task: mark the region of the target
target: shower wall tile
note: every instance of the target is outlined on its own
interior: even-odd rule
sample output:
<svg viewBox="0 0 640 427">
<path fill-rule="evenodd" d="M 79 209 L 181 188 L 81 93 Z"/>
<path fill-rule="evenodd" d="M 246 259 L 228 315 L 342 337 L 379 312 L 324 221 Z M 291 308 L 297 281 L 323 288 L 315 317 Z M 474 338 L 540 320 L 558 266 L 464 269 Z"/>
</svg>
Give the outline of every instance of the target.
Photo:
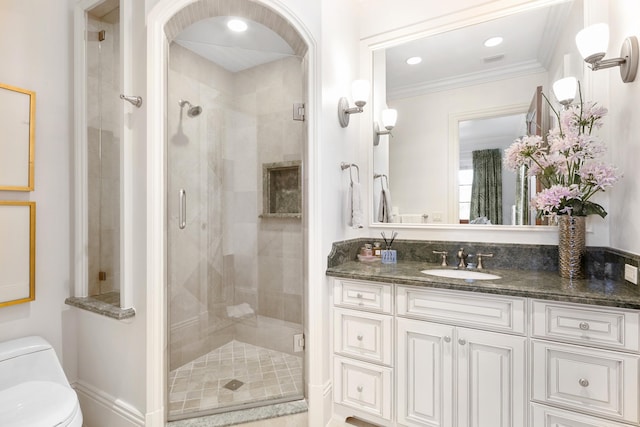
<svg viewBox="0 0 640 427">
<path fill-rule="evenodd" d="M 290 322 L 302 325 L 303 321 L 303 314 L 302 310 L 303 304 L 302 295 L 293 295 L 285 293 L 283 297 L 284 306 L 283 309 L 284 321 Z"/>
<path fill-rule="evenodd" d="M 258 219 L 258 195 L 257 191 L 243 191 L 241 192 L 235 192 L 234 203 L 234 208 L 235 214 L 234 221 L 237 223 L 257 223 Z"/>
<path fill-rule="evenodd" d="M 260 282 L 259 286 L 261 290 L 265 290 L 274 293 L 282 294 L 283 290 L 283 258 L 279 256 L 275 256 L 263 255 L 258 258 L 258 275 Z"/>
<path fill-rule="evenodd" d="M 283 266 L 283 274 L 282 278 L 283 284 L 283 292 L 294 295 L 303 295 L 303 266 L 302 259 L 290 258 L 284 258 L 282 262 Z"/>
<path fill-rule="evenodd" d="M 242 255 L 236 254 L 234 258 L 235 287 L 252 288 L 257 288 L 259 283 L 258 279 L 257 269 L 254 267 L 256 263 L 256 259 L 255 255 Z"/>
<path fill-rule="evenodd" d="M 258 314 L 264 316 L 276 319 L 284 319 L 283 296 L 283 292 L 272 292 L 262 289 L 262 283 L 258 293 Z"/>
</svg>

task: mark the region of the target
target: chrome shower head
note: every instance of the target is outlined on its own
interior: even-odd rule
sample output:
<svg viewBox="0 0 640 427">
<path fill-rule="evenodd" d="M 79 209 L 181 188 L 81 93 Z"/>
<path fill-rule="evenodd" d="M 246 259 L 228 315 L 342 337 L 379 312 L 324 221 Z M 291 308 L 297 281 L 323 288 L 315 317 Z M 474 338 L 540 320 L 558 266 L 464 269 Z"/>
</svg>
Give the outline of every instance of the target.
<svg viewBox="0 0 640 427">
<path fill-rule="evenodd" d="M 202 110 L 201 106 L 191 104 L 189 101 L 185 100 L 179 100 L 179 106 L 182 108 L 186 105 L 190 106 L 189 107 L 187 111 L 187 115 L 190 117 L 195 117 L 201 114 Z"/>
</svg>

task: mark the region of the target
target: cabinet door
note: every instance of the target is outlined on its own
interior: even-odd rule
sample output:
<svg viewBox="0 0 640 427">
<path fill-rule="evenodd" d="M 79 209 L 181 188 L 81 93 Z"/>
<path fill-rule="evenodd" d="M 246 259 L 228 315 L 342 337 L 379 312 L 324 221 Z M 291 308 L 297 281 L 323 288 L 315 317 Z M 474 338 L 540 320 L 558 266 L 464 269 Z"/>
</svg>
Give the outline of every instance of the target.
<svg viewBox="0 0 640 427">
<path fill-rule="evenodd" d="M 401 318 L 397 318 L 397 337 L 398 341 L 396 366 L 397 378 L 397 417 L 400 424 L 408 426 L 429 426 L 448 427 L 452 426 L 453 412 L 453 350 L 454 328 L 450 326 Z"/>
<path fill-rule="evenodd" d="M 527 405 L 526 384 L 526 338 L 463 328 L 458 328 L 456 345 L 457 357 L 457 425 L 468 427 L 520 427 L 526 425 L 526 409 Z"/>
</svg>

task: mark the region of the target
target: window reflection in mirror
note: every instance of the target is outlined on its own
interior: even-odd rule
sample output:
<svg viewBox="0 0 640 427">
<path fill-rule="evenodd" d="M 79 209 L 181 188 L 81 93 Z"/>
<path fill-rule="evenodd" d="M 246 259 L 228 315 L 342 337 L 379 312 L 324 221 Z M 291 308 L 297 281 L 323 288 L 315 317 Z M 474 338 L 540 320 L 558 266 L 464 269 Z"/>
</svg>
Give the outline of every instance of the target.
<svg viewBox="0 0 640 427">
<path fill-rule="evenodd" d="M 526 113 L 458 121 L 459 156 L 458 163 L 459 223 L 480 223 L 498 225 L 516 225 L 516 174 L 503 167 L 501 160 L 505 149 L 517 138 L 526 134 Z M 497 157 L 493 163 L 482 160 L 492 157 Z M 496 177 L 500 182 L 493 182 L 491 177 Z"/>
<path fill-rule="evenodd" d="M 526 114 L 537 87 L 550 88 L 554 80 L 569 75 L 582 79 L 584 65 L 573 38 L 583 24 L 583 0 L 563 1 L 496 19 L 373 51 L 374 121 L 379 121 L 379 110 L 389 107 L 398 110 L 398 122 L 393 131 L 393 138 L 382 138 L 381 143 L 373 148 L 374 173 L 388 174 L 394 222 L 417 223 L 424 217 L 429 224 L 460 224 L 479 219 L 460 215 L 467 207 L 471 210 L 471 198 L 465 202 L 460 197 L 459 165 L 471 158 L 473 150 L 464 146 L 464 123 L 522 113 Z M 514 220 L 516 173 L 503 171 L 503 195 L 501 221 L 491 220 L 492 224 L 510 225 L 523 222 Z M 504 137 L 499 148 L 503 151 L 516 138 L 527 133 L 526 126 L 522 129 Z M 485 39 L 500 34 L 504 40 L 500 46 L 483 47 Z M 380 190 L 378 180 L 374 180 L 374 217 Z M 405 60 L 414 56 L 423 56 L 421 64 L 409 66 Z M 535 216 L 523 224 L 535 222 Z"/>
</svg>

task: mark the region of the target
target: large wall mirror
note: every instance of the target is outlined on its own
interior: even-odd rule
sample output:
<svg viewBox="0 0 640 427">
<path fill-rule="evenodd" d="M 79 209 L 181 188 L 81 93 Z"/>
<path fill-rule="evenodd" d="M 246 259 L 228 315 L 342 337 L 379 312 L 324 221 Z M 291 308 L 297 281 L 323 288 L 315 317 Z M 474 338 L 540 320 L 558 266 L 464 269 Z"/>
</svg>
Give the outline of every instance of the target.
<svg viewBox="0 0 640 427">
<path fill-rule="evenodd" d="M 547 4 L 456 27 L 452 25 L 444 31 L 431 31 L 427 37 L 407 37 L 401 42 L 380 42 L 378 46 L 371 45 L 373 74 L 373 121 L 380 122 L 381 109 L 394 107 L 398 112 L 398 120 L 391 137 L 383 136 L 373 150 L 373 174 L 388 177 L 393 216 L 390 221 L 396 223 L 443 225 L 455 224 L 536 225 L 536 212 L 526 205 L 536 188 L 535 182 L 518 180 L 518 174 L 500 166 L 504 150 L 517 138 L 529 132 L 545 132 L 550 112 L 541 109 L 540 87 L 547 95 L 554 80 L 571 75 L 582 80 L 584 63 L 575 45 L 574 36 L 584 25 L 583 0 L 560 0 L 552 4 Z M 496 204 L 495 213 L 482 215 L 474 214 L 471 197 L 494 198 L 491 203 Z M 373 223 L 377 222 L 382 179 L 373 179 Z M 490 171 L 498 176 L 483 188 L 472 188 L 473 177 Z M 501 37 L 501 44 L 484 46 L 491 37 Z M 421 63 L 409 66 L 407 59 L 420 56 Z M 491 169 L 482 169 L 478 165 L 488 163 Z"/>
</svg>

